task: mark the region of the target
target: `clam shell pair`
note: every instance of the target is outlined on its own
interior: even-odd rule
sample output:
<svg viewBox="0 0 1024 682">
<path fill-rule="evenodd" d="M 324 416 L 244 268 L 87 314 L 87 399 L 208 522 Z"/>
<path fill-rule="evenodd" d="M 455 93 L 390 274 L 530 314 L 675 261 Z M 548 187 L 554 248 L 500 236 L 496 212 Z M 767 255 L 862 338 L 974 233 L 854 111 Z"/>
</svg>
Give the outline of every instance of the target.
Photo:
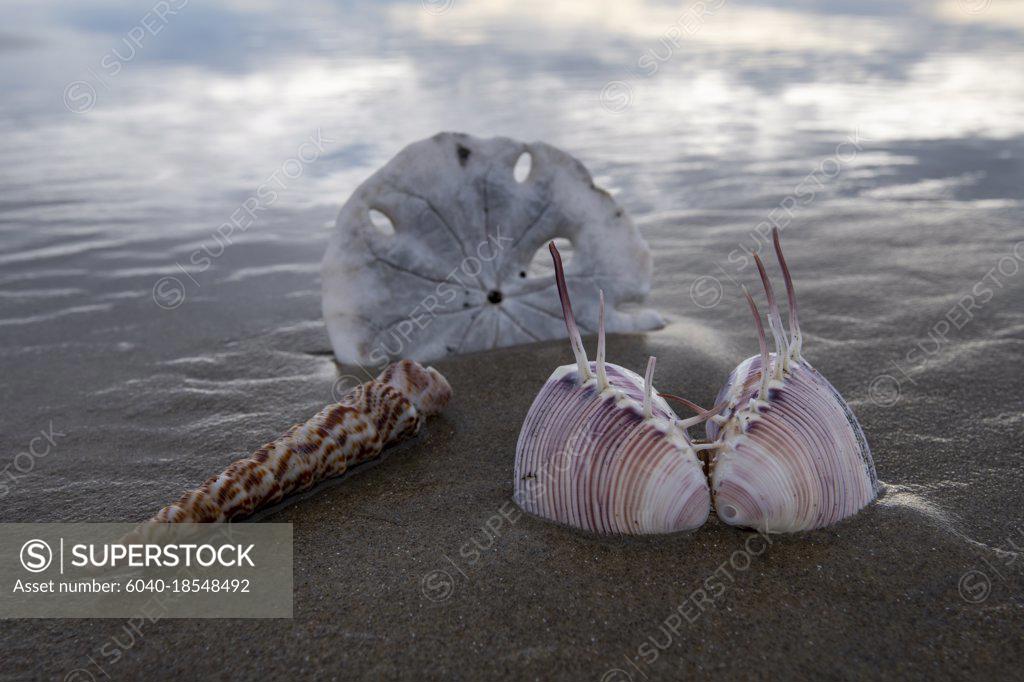
<svg viewBox="0 0 1024 682">
<path fill-rule="evenodd" d="M 789 330 L 784 328 L 772 287 L 760 258 L 755 256 L 769 306 L 768 320 L 775 350 L 770 352 L 758 307 L 744 288 L 758 331 L 760 353 L 741 362 L 730 374 L 710 411 L 681 398 L 657 392 L 653 386 L 655 358 L 650 358 L 644 377 L 605 361 L 602 295 L 596 363 L 589 362 L 573 315 L 558 249 L 550 244 L 562 309 L 576 363 L 557 368 L 541 389 L 526 418 L 517 444 L 514 473 L 514 499 L 526 512 L 578 529 L 601 534 L 655 534 L 691 530 L 704 524 L 713 506 L 724 523 L 769 532 L 793 532 L 825 527 L 856 513 L 877 496 L 878 483 L 870 450 L 859 423 L 838 391 L 802 357 L 802 343 L 793 284 L 775 229 L 773 236 L 776 254 L 785 279 L 789 308 Z M 698 415 L 680 420 L 663 397 L 680 400 Z M 697 442 L 689 435 L 689 428 L 705 421 L 709 442 Z"/>
</svg>

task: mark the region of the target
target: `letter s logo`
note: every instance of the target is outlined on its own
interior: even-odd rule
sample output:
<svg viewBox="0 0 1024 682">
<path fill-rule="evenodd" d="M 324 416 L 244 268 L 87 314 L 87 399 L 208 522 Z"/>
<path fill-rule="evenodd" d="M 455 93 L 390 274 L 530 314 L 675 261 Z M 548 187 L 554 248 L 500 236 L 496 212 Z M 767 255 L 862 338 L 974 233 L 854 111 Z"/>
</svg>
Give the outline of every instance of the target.
<svg viewBox="0 0 1024 682">
<path fill-rule="evenodd" d="M 49 567 L 52 561 L 52 551 L 49 545 L 44 541 L 37 539 L 33 539 L 28 541 L 22 546 L 20 554 L 20 559 L 24 568 L 30 572 L 37 573 L 44 571 Z"/>
</svg>

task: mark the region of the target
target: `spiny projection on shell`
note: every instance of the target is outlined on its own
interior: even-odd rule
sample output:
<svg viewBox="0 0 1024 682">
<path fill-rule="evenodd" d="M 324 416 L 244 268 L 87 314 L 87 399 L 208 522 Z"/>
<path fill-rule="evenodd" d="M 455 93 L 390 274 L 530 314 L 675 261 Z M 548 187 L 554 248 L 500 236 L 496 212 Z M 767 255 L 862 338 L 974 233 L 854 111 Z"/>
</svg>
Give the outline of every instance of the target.
<svg viewBox="0 0 1024 682">
<path fill-rule="evenodd" d="M 743 290 L 755 319 L 761 353 L 743 361 L 731 372 L 716 401 L 726 405 L 724 411 L 707 422 L 708 437 L 716 440 L 710 478 L 715 507 L 720 518 L 728 524 L 776 532 L 792 532 L 825 527 L 852 515 L 877 497 L 878 483 L 869 445 L 853 412 L 837 390 L 803 358 L 795 290 L 780 243 L 778 229 L 773 230 L 775 252 L 785 281 L 789 308 L 789 331 L 784 328 L 770 281 L 759 257 L 754 256 L 769 304 L 768 320 L 775 351 L 770 354 L 760 314 L 750 294 Z"/>
<path fill-rule="evenodd" d="M 703 524 L 710 510 L 710 497 L 703 467 L 685 429 L 711 416 L 707 411 L 689 420 L 680 420 L 652 385 L 656 358 L 650 358 L 645 377 L 605 361 L 604 299 L 599 291 L 598 347 L 596 363 L 588 361 L 572 308 L 559 253 L 553 242 L 550 247 L 566 327 L 576 363 L 556 368 L 530 407 L 517 443 L 514 471 L 514 493 L 516 502 L 529 513 L 575 528 L 602 534 L 651 534 L 690 530 Z"/>
<path fill-rule="evenodd" d="M 530 270 L 536 251 L 555 237 L 569 239 L 575 251 L 565 273 L 570 290 L 584 304 L 577 311 L 577 321 L 586 329 L 597 329 L 597 290 L 605 290 L 609 305 L 607 327 L 612 333 L 648 330 L 663 326 L 662 318 L 651 309 L 619 310 L 622 304 L 642 302 L 650 287 L 652 267 L 649 248 L 628 216 L 606 192 L 596 187 L 584 166 L 569 154 L 543 143 L 527 144 L 506 138 L 483 139 L 456 133 L 442 133 L 408 146 L 355 190 L 340 212 L 322 264 L 323 315 L 335 355 L 343 363 L 379 366 L 398 356 L 424 361 L 450 355 L 563 337 L 562 319 L 552 304 L 553 281 Z M 520 182 L 513 169 L 524 154 L 531 160 L 529 174 Z M 389 235 L 374 225 L 373 218 L 385 216 L 392 228 Z"/>
<path fill-rule="evenodd" d="M 450 399 L 451 389 L 444 377 L 433 368 L 426 368 L 407 359 L 388 367 L 375 379 L 354 388 L 337 403 L 326 407 L 305 423 L 295 425 L 279 438 L 261 447 L 248 458 L 236 461 L 221 473 L 211 477 L 197 489 L 187 492 L 177 501 L 159 511 L 148 523 L 202 523 L 225 522 L 244 518 L 291 495 L 308 489 L 323 480 L 343 474 L 354 466 L 377 458 L 385 447 L 417 434 L 425 417 L 439 413 Z"/>
</svg>

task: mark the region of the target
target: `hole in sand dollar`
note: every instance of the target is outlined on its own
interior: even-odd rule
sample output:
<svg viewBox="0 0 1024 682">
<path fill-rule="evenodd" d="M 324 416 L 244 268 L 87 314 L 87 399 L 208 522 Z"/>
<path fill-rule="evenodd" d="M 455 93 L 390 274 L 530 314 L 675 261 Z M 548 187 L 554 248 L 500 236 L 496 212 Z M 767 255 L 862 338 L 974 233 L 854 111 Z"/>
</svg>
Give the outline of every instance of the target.
<svg viewBox="0 0 1024 682">
<path fill-rule="evenodd" d="M 545 242 L 534 254 L 526 272 L 529 277 L 553 278 L 554 270 L 550 253 L 548 249 L 548 242 Z M 561 255 L 563 266 L 568 269 L 572 260 L 574 249 L 572 242 L 566 238 L 559 237 L 553 240 Z"/>
<path fill-rule="evenodd" d="M 518 158 L 513 169 L 513 175 L 516 181 L 520 183 L 525 182 L 528 178 L 532 169 L 532 155 L 528 152 L 523 152 Z"/>
<path fill-rule="evenodd" d="M 384 213 L 376 209 L 370 209 L 369 216 L 371 223 L 379 232 L 387 236 L 391 236 L 395 234 L 395 229 L 392 220 Z"/>
</svg>

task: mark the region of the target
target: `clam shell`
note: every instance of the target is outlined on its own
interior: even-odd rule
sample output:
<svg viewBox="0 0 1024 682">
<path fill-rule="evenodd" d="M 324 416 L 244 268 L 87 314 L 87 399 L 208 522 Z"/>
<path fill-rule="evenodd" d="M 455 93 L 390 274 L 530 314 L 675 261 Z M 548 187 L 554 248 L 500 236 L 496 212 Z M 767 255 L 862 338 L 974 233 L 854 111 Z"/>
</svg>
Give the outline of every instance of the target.
<svg viewBox="0 0 1024 682">
<path fill-rule="evenodd" d="M 561 366 L 550 376 L 529 410 L 517 444 L 514 472 L 515 501 L 527 512 L 568 526 L 599 534 L 649 534 L 691 530 L 703 524 L 709 514 L 710 498 L 702 464 L 674 422 L 678 418 L 661 397 L 653 396 L 650 418 L 644 418 L 644 379 L 631 371 L 612 364 L 605 365 L 609 388 L 599 391 L 596 363 L 591 363 L 590 379 L 580 382 L 578 365 Z"/>
<path fill-rule="evenodd" d="M 854 514 L 877 497 L 878 481 L 868 443 L 855 416 L 835 388 L 805 360 L 793 361 L 783 380 L 770 382 L 768 402 L 753 399 L 760 381 L 761 357 L 756 355 L 744 361 L 734 371 L 718 396 L 732 405 L 721 428 L 712 421 L 707 424 L 709 437 L 723 440 L 711 467 L 711 486 L 718 515 L 725 523 L 775 532 L 793 532 L 825 527 Z"/>
<path fill-rule="evenodd" d="M 582 302 L 576 314 L 583 329 L 596 330 L 598 289 L 603 289 L 609 302 L 607 329 L 612 332 L 632 332 L 660 328 L 664 322 L 653 309 L 617 310 L 620 304 L 641 302 L 650 289 L 652 266 L 649 248 L 628 216 L 603 189 L 597 188 L 585 167 L 569 154 L 541 142 L 528 144 L 506 138 L 483 139 L 456 133 L 443 133 L 410 145 L 357 188 L 341 210 L 322 264 L 322 305 L 325 324 L 338 361 L 379 366 L 398 356 L 426 362 L 447 355 L 566 337 L 549 274 L 534 276 L 530 265 L 538 248 L 556 237 L 569 239 L 575 251 L 566 269 L 570 291 Z M 520 182 L 513 171 L 523 154 L 530 158 L 530 173 Z M 394 234 L 387 234 L 373 224 L 371 211 L 390 219 Z"/>
<path fill-rule="evenodd" d="M 755 321 L 761 353 L 743 361 L 731 372 L 715 403 L 726 406 L 724 411 L 706 423 L 708 437 L 717 442 L 709 476 L 717 515 L 728 524 L 754 528 L 767 532 L 794 532 L 826 527 L 856 513 L 877 496 L 879 486 L 870 449 L 859 422 L 839 392 L 801 356 L 802 342 L 793 280 L 781 248 L 779 230 L 772 231 L 776 256 L 785 280 L 790 324 L 786 331 L 767 271 L 758 254 L 754 257 L 768 302 L 768 321 L 776 351 L 769 354 L 765 331 L 758 308 L 750 294 L 743 289 Z"/>
</svg>

